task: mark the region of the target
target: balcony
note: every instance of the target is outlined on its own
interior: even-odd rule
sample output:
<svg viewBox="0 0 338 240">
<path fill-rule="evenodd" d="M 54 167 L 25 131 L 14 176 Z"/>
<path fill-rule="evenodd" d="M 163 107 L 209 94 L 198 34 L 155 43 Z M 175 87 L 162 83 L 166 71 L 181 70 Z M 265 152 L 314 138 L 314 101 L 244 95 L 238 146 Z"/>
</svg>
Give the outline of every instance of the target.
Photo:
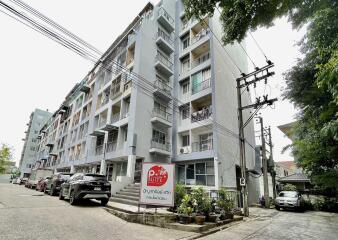
<svg viewBox="0 0 338 240">
<path fill-rule="evenodd" d="M 173 74 L 173 64 L 170 60 L 170 59 L 160 52 L 157 52 L 157 54 L 155 58 L 155 68 L 166 76 L 169 77 Z"/>
<path fill-rule="evenodd" d="M 82 84 L 80 88 L 80 91 L 86 93 L 88 93 L 90 91 L 90 87 L 86 84 Z"/>
<path fill-rule="evenodd" d="M 161 98 L 166 101 L 170 101 L 171 99 L 171 92 L 172 88 L 165 82 L 159 78 L 157 76 L 157 78 L 154 85 L 154 89 L 153 94 L 160 98 Z"/>
<path fill-rule="evenodd" d="M 154 108 L 152 112 L 152 116 L 151 121 L 153 123 L 161 126 L 162 127 L 171 127 L 172 125 L 172 115 L 158 108 Z"/>
<path fill-rule="evenodd" d="M 159 143 L 158 141 L 152 140 L 151 141 L 151 147 L 149 151 L 151 153 L 158 153 L 164 155 L 168 155 L 168 157 L 171 153 L 171 144 L 169 143 Z"/>
<path fill-rule="evenodd" d="M 170 54 L 174 51 L 173 44 L 173 37 L 170 35 L 159 29 L 156 36 L 156 43 L 162 50 L 168 54 Z"/>
<path fill-rule="evenodd" d="M 192 64 L 192 68 L 194 68 L 200 65 L 210 59 L 210 52 L 208 52 L 200 56 L 194 60 L 193 60 Z"/>
<path fill-rule="evenodd" d="M 110 152 L 116 151 L 117 147 L 117 142 L 115 141 L 113 142 L 107 142 L 107 150 L 105 151 Z"/>
<path fill-rule="evenodd" d="M 202 121 L 208 119 L 212 116 L 212 106 L 208 106 L 201 110 L 193 113 L 191 115 L 191 121 L 192 123 Z"/>
<path fill-rule="evenodd" d="M 195 94 L 203 90 L 210 88 L 211 84 L 211 78 L 208 78 L 197 84 L 193 84 L 192 89 L 192 94 Z"/>
<path fill-rule="evenodd" d="M 158 12 L 158 17 L 157 19 L 160 24 L 169 32 L 172 32 L 174 29 L 174 19 L 161 7 Z"/>
<path fill-rule="evenodd" d="M 112 115 L 111 120 L 111 125 L 115 127 L 116 128 L 123 126 L 128 124 L 129 116 L 129 111 L 128 111 L 121 113 L 121 117 L 119 112 L 115 114 Z"/>
<path fill-rule="evenodd" d="M 209 36 L 210 30 L 208 29 L 202 29 L 201 31 L 197 33 L 194 37 L 192 37 L 191 41 L 191 45 L 192 45 L 204 38 L 205 36 Z"/>
<path fill-rule="evenodd" d="M 102 145 L 98 146 L 96 146 L 95 151 L 95 155 L 102 155 L 103 154 L 104 146 Z"/>
<path fill-rule="evenodd" d="M 207 140 L 203 140 L 199 142 L 196 142 L 192 143 L 192 152 L 201 152 L 211 150 L 213 150 L 213 139 L 209 139 Z"/>
</svg>

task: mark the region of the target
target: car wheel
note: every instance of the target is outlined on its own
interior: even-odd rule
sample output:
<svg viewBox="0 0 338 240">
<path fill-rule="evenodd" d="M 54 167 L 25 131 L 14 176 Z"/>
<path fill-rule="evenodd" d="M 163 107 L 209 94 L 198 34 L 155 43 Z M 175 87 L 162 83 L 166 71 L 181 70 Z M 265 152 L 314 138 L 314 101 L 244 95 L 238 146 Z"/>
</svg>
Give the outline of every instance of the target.
<svg viewBox="0 0 338 240">
<path fill-rule="evenodd" d="M 47 194 L 47 187 L 45 186 L 43 190 L 44 193 Z"/>
<path fill-rule="evenodd" d="M 279 206 L 275 206 L 275 209 L 279 211 L 280 209 L 280 207 Z"/>
<path fill-rule="evenodd" d="M 109 200 L 108 198 L 106 199 L 101 199 L 101 206 L 106 206 Z"/>
<path fill-rule="evenodd" d="M 70 194 L 69 199 L 71 205 L 75 205 L 76 204 L 75 193 L 73 189 Z"/>
<path fill-rule="evenodd" d="M 50 192 L 49 191 L 50 196 L 54 196 L 55 194 L 55 189 L 53 185 L 51 185 Z"/>
<path fill-rule="evenodd" d="M 59 196 L 59 200 L 64 200 L 64 196 L 62 194 L 62 189 L 60 189 Z"/>
</svg>

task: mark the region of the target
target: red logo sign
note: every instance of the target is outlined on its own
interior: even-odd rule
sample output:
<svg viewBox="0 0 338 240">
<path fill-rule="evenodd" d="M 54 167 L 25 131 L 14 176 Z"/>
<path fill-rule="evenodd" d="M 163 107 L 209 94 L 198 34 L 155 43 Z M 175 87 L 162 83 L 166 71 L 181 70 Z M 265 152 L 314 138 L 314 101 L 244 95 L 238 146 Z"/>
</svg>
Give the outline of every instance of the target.
<svg viewBox="0 0 338 240">
<path fill-rule="evenodd" d="M 160 186 L 164 185 L 167 181 L 168 177 L 168 173 L 165 168 L 161 167 L 163 166 L 158 166 L 156 165 L 149 169 L 147 177 L 147 186 Z"/>
</svg>

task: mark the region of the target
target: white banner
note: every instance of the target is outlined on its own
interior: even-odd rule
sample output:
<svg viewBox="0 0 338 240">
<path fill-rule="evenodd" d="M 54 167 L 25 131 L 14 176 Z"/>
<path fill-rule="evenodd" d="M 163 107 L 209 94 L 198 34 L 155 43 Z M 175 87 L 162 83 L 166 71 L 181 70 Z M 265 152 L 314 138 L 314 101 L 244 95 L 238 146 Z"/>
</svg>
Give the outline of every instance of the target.
<svg viewBox="0 0 338 240">
<path fill-rule="evenodd" d="M 175 166 L 174 164 L 152 163 L 143 163 L 142 167 L 142 171 L 141 186 L 139 203 L 146 205 L 169 206 L 174 206 L 174 180 Z"/>
</svg>

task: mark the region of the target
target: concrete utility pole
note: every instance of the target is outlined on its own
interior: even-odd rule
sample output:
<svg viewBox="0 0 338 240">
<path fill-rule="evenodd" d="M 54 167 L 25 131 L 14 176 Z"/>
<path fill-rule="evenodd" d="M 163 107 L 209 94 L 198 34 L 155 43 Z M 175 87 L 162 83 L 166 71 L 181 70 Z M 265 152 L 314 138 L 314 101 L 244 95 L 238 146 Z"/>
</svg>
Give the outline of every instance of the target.
<svg viewBox="0 0 338 240">
<path fill-rule="evenodd" d="M 259 120 L 261 129 L 261 138 L 262 152 L 262 156 L 263 174 L 264 191 L 265 207 L 268 208 L 270 207 L 269 198 L 268 178 L 268 174 L 267 176 L 268 171 L 268 167 L 266 155 L 266 150 L 264 133 L 263 118 L 259 116 Z"/>
<path fill-rule="evenodd" d="M 269 140 L 270 154 L 270 158 L 271 168 L 270 172 L 272 180 L 273 192 L 273 197 L 275 200 L 276 196 L 276 180 L 275 182 L 276 173 L 274 167 L 273 152 L 273 148 L 271 132 L 271 127 L 269 126 L 268 130 Z"/>
<path fill-rule="evenodd" d="M 256 98 L 256 103 L 245 106 L 242 106 L 242 88 L 246 88 L 247 91 L 249 91 L 249 86 L 253 84 L 256 88 L 256 83 L 263 80 L 267 83 L 267 79 L 275 74 L 274 72 L 269 72 L 269 69 L 275 65 L 271 61 L 267 61 L 268 65 L 261 68 L 257 68 L 252 72 L 248 74 L 242 73 L 242 76 L 236 79 L 237 87 L 238 116 L 239 136 L 240 163 L 241 175 L 240 183 L 243 200 L 243 210 L 244 216 L 249 216 L 248 198 L 247 179 L 246 175 L 247 171 L 246 167 L 245 146 L 245 142 L 244 129 L 249 123 L 253 118 L 258 111 L 265 105 L 271 105 L 278 99 L 268 99 L 268 95 L 263 95 L 263 99 L 260 97 Z M 243 123 L 243 110 L 247 109 L 255 109 L 249 118 Z"/>
</svg>

